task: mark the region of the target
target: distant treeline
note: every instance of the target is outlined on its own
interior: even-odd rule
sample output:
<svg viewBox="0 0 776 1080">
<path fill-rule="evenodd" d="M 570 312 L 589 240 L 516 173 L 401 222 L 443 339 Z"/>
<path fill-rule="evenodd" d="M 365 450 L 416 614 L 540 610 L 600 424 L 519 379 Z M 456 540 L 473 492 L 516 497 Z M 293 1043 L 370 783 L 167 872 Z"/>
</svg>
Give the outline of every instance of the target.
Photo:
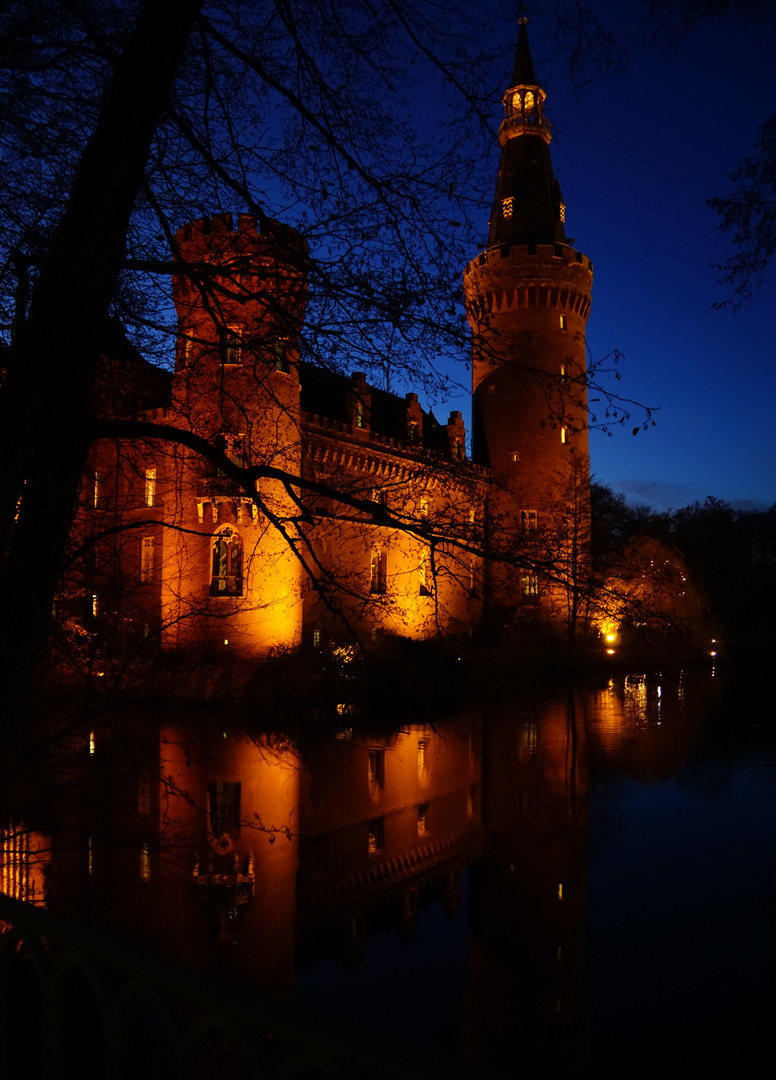
<svg viewBox="0 0 776 1080">
<path fill-rule="evenodd" d="M 776 643 L 776 504 L 765 510 L 736 510 L 727 503 L 712 496 L 681 509 L 657 512 L 645 507 L 631 508 L 623 495 L 612 491 L 608 486 L 596 482 L 591 485 L 593 558 L 599 566 L 627 541 L 637 535 L 652 536 L 679 549 L 689 569 L 708 595 L 711 609 L 722 624 L 731 647 Z"/>
</svg>

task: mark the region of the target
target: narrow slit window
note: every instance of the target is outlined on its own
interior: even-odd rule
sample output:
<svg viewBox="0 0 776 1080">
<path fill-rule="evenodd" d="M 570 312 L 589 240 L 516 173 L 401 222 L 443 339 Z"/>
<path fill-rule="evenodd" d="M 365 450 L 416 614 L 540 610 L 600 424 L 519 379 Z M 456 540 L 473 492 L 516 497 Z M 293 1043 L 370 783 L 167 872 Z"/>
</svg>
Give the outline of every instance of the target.
<svg viewBox="0 0 776 1080">
<path fill-rule="evenodd" d="M 560 329 L 565 331 L 567 328 L 567 317 L 565 314 L 561 314 L 559 318 L 560 320 Z"/>
<path fill-rule="evenodd" d="M 154 536 L 142 537 L 141 558 L 141 569 L 140 578 L 142 583 L 149 583 L 153 580 L 154 566 Z"/>
<path fill-rule="evenodd" d="M 503 199 L 502 202 L 502 213 L 504 218 L 508 219 L 512 217 L 514 209 L 514 197 L 510 196 Z"/>
<path fill-rule="evenodd" d="M 156 488 L 157 472 L 156 468 L 147 468 L 145 472 L 144 501 L 145 505 L 151 507 L 155 506 L 156 496 Z"/>
</svg>

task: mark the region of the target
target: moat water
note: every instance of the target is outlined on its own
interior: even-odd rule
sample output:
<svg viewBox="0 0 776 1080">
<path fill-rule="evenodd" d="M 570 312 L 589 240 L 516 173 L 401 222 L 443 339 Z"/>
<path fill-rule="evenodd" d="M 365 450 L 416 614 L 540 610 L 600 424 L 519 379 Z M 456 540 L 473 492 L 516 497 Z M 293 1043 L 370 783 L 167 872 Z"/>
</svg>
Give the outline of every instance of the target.
<svg viewBox="0 0 776 1080">
<path fill-rule="evenodd" d="M 56 808 L 45 810 L 51 861 L 23 879 L 46 888 L 48 908 L 139 940 L 183 963 L 225 973 L 338 1027 L 360 1030 L 437 1059 L 429 1080 L 455 1064 L 476 1076 L 549 1077 L 760 1076 L 771 1061 L 776 958 L 776 733 L 771 682 L 761 671 L 718 670 L 683 671 L 632 671 L 568 687 L 513 686 L 508 696 L 494 694 L 448 718 L 408 716 L 393 731 L 343 712 L 328 734 L 250 742 L 227 729 L 198 748 L 162 733 L 163 773 L 172 786 L 157 807 L 168 833 L 164 843 L 142 846 L 139 865 L 131 838 L 157 814 L 147 781 L 138 784 L 131 767 L 107 766 L 111 738 L 97 731 L 84 746 L 74 791 L 84 792 L 93 776 L 108 776 L 110 797 L 126 788 L 129 803 L 112 811 L 112 827 L 101 837 L 93 803 L 85 807 L 79 850 L 77 814 L 65 799 L 68 843 L 58 841 Z M 130 840 L 108 851 L 108 833 L 117 836 L 124 821 Z"/>
</svg>

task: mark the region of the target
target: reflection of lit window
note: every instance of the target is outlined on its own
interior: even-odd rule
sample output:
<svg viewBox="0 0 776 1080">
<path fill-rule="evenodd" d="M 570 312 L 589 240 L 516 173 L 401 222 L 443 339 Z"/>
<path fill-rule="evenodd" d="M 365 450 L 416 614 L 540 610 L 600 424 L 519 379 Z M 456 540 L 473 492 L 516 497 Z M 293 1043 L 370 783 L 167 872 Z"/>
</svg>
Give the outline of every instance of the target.
<svg viewBox="0 0 776 1080">
<path fill-rule="evenodd" d="M 505 219 L 511 218 L 514 208 L 514 197 L 510 196 L 503 199 L 502 202 L 502 214 Z"/>
<path fill-rule="evenodd" d="M 417 836 L 422 837 L 427 835 L 427 821 L 428 803 L 423 803 L 418 806 L 417 811 Z"/>
<path fill-rule="evenodd" d="M 379 791 L 384 787 L 385 775 L 385 750 L 380 748 L 370 749 L 368 755 L 368 779 L 370 790 L 375 791 Z"/>
<path fill-rule="evenodd" d="M 155 505 L 156 491 L 156 483 L 157 473 L 156 468 L 147 468 L 145 472 L 145 486 L 144 499 L 145 505 L 150 507 Z"/>
<path fill-rule="evenodd" d="M 427 756 L 428 740 L 419 738 L 417 746 L 417 774 L 419 779 L 425 778 L 427 765 Z"/>
<path fill-rule="evenodd" d="M 141 543 L 141 569 L 140 578 L 141 582 L 146 583 L 151 582 L 153 578 L 154 562 L 154 537 L 143 537 Z"/>
<path fill-rule="evenodd" d="M 151 811 L 151 777 L 149 771 L 142 770 L 138 778 L 138 812 L 143 815 L 148 815 Z"/>
<path fill-rule="evenodd" d="M 370 593 L 375 594 L 385 594 L 387 583 L 387 551 L 383 548 L 377 547 L 371 552 L 370 569 Z"/>
<path fill-rule="evenodd" d="M 217 781 L 208 784 L 208 829 L 212 842 L 218 847 L 228 847 L 240 834 L 240 819 L 241 783 L 232 781 Z"/>
<path fill-rule="evenodd" d="M 384 837 L 384 818 L 382 817 L 368 821 L 368 850 L 369 854 L 375 854 L 383 851 L 385 842 Z"/>
<path fill-rule="evenodd" d="M 214 535 L 212 543 L 212 570 L 210 594 L 214 596 L 237 596 L 242 594 L 243 585 L 242 572 L 242 548 L 239 536 L 231 527 L 225 527 Z"/>
<path fill-rule="evenodd" d="M 141 846 L 140 859 L 140 872 L 141 880 L 147 883 L 151 880 L 151 869 L 149 845 L 145 843 Z"/>
</svg>

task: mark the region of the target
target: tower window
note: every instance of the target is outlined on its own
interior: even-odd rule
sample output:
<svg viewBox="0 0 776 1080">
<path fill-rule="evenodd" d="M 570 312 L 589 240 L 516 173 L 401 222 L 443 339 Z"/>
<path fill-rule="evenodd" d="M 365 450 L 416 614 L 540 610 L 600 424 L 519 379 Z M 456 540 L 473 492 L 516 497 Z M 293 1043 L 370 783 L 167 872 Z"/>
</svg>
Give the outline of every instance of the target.
<svg viewBox="0 0 776 1080">
<path fill-rule="evenodd" d="M 364 413 L 363 404 L 358 401 L 355 405 L 355 424 L 357 428 L 364 428 Z"/>
<path fill-rule="evenodd" d="M 156 468 L 147 468 L 145 472 L 144 505 L 151 507 L 155 505 L 156 493 L 156 484 L 157 472 Z"/>
<path fill-rule="evenodd" d="M 533 109 L 534 105 L 534 95 L 532 91 L 528 90 L 525 95 L 525 107 L 526 111 Z"/>
<path fill-rule="evenodd" d="M 142 538 L 141 559 L 141 566 L 140 579 L 142 583 L 149 583 L 153 580 L 154 562 L 154 537 L 150 536 Z"/>
<path fill-rule="evenodd" d="M 561 202 L 559 205 L 558 213 L 559 217 L 559 223 L 565 223 L 565 204 Z"/>
<path fill-rule="evenodd" d="M 567 372 L 566 365 L 562 364 L 560 368 L 560 372 L 561 382 L 565 382 L 567 377 Z"/>
<path fill-rule="evenodd" d="M 274 354 L 274 366 L 276 370 L 286 374 L 290 373 L 290 363 L 288 357 L 288 344 L 285 340 L 279 339 L 275 341 L 273 348 Z"/>
<path fill-rule="evenodd" d="M 212 543 L 212 570 L 210 596 L 241 596 L 243 589 L 242 566 L 242 546 L 239 536 L 232 528 L 227 526 L 214 535 Z"/>
<path fill-rule="evenodd" d="M 419 570 L 419 596 L 427 597 L 432 595 L 432 575 L 428 553 L 425 549 L 421 555 L 421 560 Z"/>
<path fill-rule="evenodd" d="M 565 445 L 568 441 L 567 433 L 567 429 L 564 425 L 561 428 L 561 443 Z"/>
<path fill-rule="evenodd" d="M 502 200 L 502 213 L 504 218 L 511 218 L 514 207 L 514 197 L 510 196 Z"/>
<path fill-rule="evenodd" d="M 561 313 L 560 318 L 560 329 L 565 331 L 567 328 L 567 316 Z"/>
</svg>

